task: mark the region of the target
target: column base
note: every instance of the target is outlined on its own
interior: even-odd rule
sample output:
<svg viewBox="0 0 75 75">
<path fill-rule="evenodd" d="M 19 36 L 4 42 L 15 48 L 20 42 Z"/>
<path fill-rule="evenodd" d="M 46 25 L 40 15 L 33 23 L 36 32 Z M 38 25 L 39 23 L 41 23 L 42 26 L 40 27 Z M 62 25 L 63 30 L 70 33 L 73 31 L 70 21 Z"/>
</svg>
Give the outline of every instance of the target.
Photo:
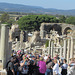
<svg viewBox="0 0 75 75">
<path fill-rule="evenodd" d="M 6 70 L 0 70 L 0 75 L 7 75 L 7 74 Z"/>
<path fill-rule="evenodd" d="M 3 70 L 3 65 L 4 64 L 0 63 L 0 70 Z"/>
</svg>

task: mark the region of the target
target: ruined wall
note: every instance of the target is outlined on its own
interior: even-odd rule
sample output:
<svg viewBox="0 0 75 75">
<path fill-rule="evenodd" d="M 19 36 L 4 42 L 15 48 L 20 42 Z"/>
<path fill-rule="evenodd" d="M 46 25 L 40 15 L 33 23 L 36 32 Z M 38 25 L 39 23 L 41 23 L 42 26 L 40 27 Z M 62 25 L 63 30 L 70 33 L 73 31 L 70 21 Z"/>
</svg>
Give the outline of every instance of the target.
<svg viewBox="0 0 75 75">
<path fill-rule="evenodd" d="M 64 34 L 65 29 L 67 28 L 66 32 L 68 29 L 68 28 L 72 30 L 75 30 L 75 25 L 68 24 L 62 23 L 42 23 L 40 29 L 40 34 L 41 38 L 45 38 L 46 36 L 46 34 L 50 33 L 51 30 L 53 30 L 57 31 L 59 35 Z"/>
</svg>

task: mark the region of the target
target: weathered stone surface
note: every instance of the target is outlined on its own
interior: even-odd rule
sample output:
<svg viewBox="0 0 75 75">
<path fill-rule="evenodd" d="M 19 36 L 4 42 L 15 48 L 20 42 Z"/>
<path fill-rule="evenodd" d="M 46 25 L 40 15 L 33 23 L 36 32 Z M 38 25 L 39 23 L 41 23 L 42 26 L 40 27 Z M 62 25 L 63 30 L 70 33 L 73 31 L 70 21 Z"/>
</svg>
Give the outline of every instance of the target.
<svg viewBox="0 0 75 75">
<path fill-rule="evenodd" d="M 1 42 L 0 55 L 0 64 L 2 64 L 2 68 L 0 69 L 4 69 L 6 64 L 6 59 L 7 61 L 6 57 L 6 53 L 8 50 L 8 41 L 9 35 L 8 37 L 9 31 L 7 30 L 9 30 L 7 25 L 6 24 L 2 24 L 1 27 Z"/>
<path fill-rule="evenodd" d="M 68 32 L 66 31 L 70 29 L 71 30 L 75 30 L 75 25 L 70 24 L 58 23 L 42 23 L 40 29 L 40 34 L 41 38 L 45 38 L 47 33 L 48 33 L 52 30 L 58 31 L 58 34 L 63 34 Z"/>
</svg>

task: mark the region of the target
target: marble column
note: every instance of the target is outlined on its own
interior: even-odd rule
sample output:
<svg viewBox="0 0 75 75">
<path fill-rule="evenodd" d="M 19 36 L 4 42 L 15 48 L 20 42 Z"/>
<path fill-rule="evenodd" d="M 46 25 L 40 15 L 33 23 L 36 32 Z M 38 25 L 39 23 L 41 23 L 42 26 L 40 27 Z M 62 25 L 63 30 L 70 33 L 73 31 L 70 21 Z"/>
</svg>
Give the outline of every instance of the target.
<svg viewBox="0 0 75 75">
<path fill-rule="evenodd" d="M 51 56 L 53 59 L 53 41 L 51 41 Z"/>
<path fill-rule="evenodd" d="M 6 63 L 8 61 L 11 56 L 12 50 L 12 42 L 8 42 L 8 49 L 6 53 L 6 60 L 7 58 Z"/>
<path fill-rule="evenodd" d="M 22 49 L 23 44 L 23 40 L 24 36 L 23 35 L 23 31 L 21 31 L 20 36 L 20 49 Z"/>
<path fill-rule="evenodd" d="M 68 39 L 68 43 L 67 54 L 67 63 L 69 63 L 70 51 L 70 39 Z"/>
<path fill-rule="evenodd" d="M 60 57 L 62 57 L 62 47 L 60 47 Z"/>
<path fill-rule="evenodd" d="M 65 59 L 66 57 L 66 39 L 64 39 L 64 50 L 63 53 Z"/>
<path fill-rule="evenodd" d="M 54 46 L 53 53 L 53 58 L 55 55 L 55 50 L 56 50 Z"/>
<path fill-rule="evenodd" d="M 9 39 L 8 33 L 9 35 L 8 29 L 9 31 L 7 24 L 1 24 L 1 42 L 0 55 L 0 66 L 1 64 L 0 69 L 4 69 L 6 65 L 6 53 L 8 49 L 8 37 Z"/>
<path fill-rule="evenodd" d="M 49 44 L 48 55 L 51 55 L 51 40 L 49 40 Z"/>
<path fill-rule="evenodd" d="M 73 38 L 71 36 L 71 50 L 70 54 L 71 52 L 70 56 L 71 54 L 70 58 L 73 58 L 73 50 L 74 52 L 73 48 L 74 50 L 73 45 Z"/>
</svg>

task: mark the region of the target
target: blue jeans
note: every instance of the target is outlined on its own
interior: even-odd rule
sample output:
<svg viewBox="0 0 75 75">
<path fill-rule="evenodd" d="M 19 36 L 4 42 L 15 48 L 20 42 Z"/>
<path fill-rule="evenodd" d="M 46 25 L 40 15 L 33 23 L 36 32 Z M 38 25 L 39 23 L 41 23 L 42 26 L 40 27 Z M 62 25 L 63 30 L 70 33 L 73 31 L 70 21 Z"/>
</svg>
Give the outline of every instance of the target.
<svg viewBox="0 0 75 75">
<path fill-rule="evenodd" d="M 51 69 L 46 69 L 45 75 L 53 75 L 53 70 Z"/>
</svg>

